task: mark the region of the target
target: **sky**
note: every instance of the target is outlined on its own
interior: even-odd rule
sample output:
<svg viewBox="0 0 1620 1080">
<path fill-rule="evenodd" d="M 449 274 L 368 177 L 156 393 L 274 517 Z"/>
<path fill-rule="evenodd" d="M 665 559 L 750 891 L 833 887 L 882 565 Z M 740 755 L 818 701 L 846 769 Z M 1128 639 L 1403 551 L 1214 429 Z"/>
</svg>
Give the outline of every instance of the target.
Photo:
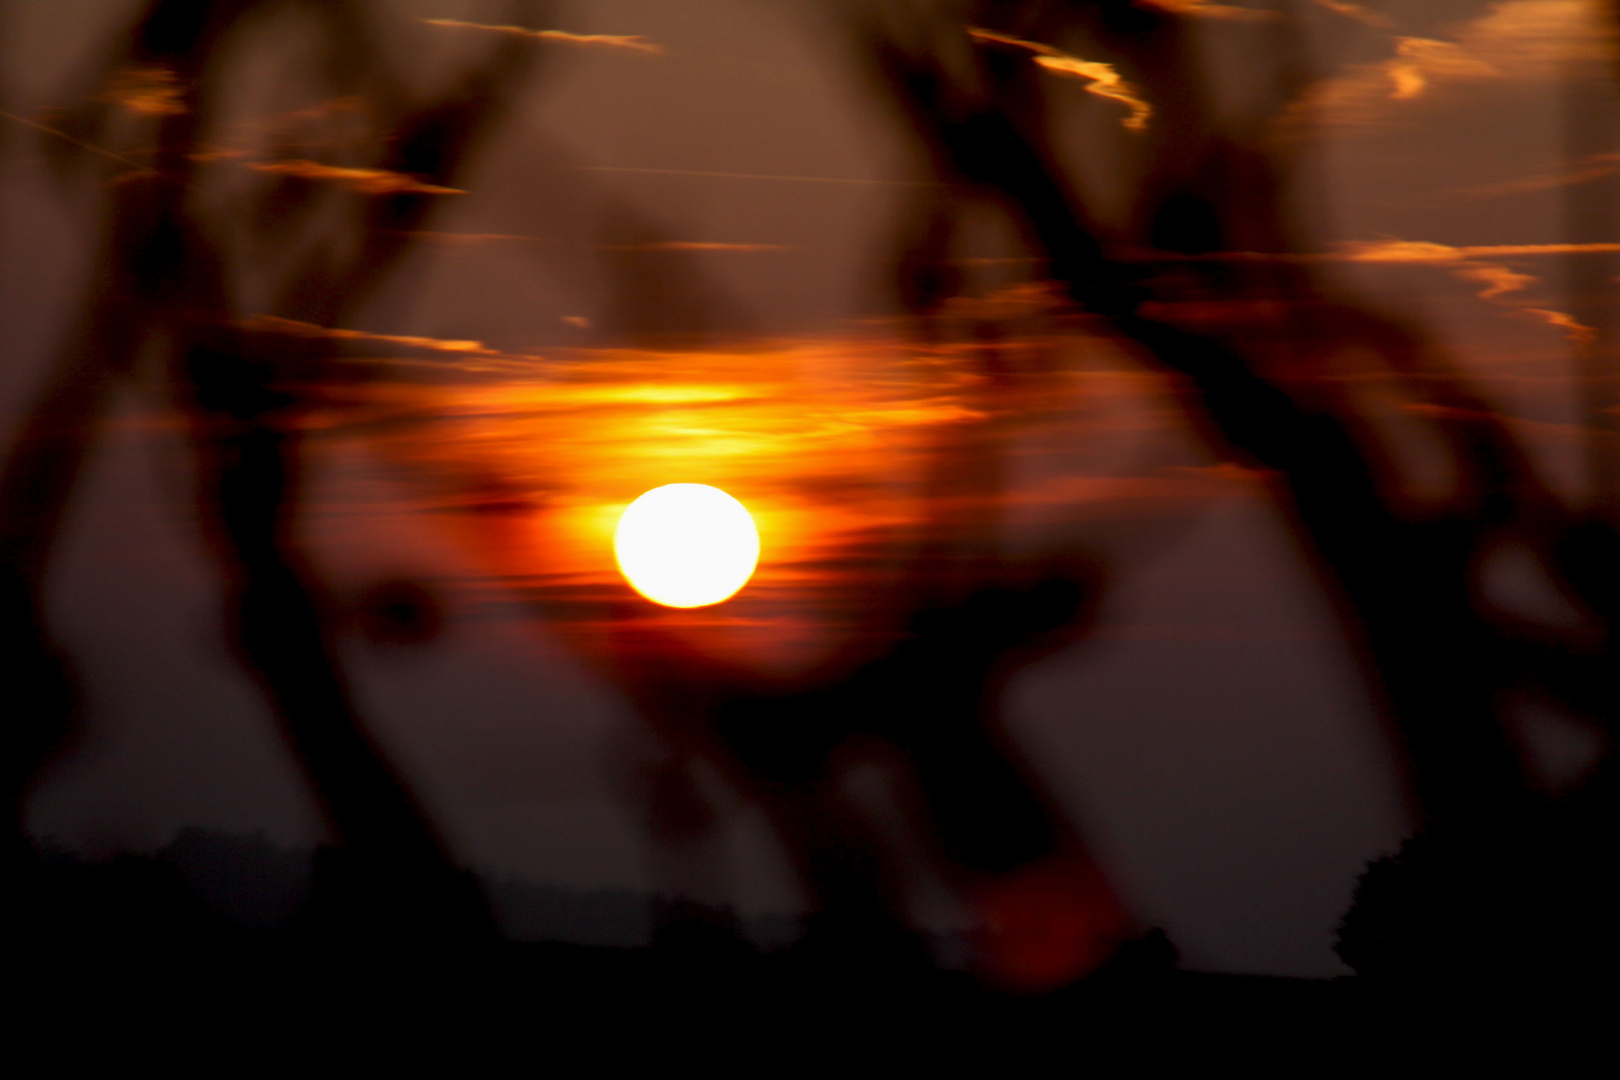
<svg viewBox="0 0 1620 1080">
<path fill-rule="evenodd" d="M 302 534 L 333 593 L 351 600 L 392 577 L 429 581 L 447 605 L 446 631 L 420 646 L 344 638 L 343 653 L 369 724 L 438 820 L 458 858 L 487 872 L 587 888 L 661 886 L 637 816 L 634 763 L 666 752 L 637 718 L 613 662 L 611 526 L 620 507 L 660 482 L 715 482 L 754 510 L 764 547 L 758 576 L 733 602 L 670 623 L 671 631 L 742 668 L 779 674 L 809 671 L 843 645 L 852 620 L 879 623 L 865 585 L 920 534 L 1039 560 L 1097 554 L 1113 571 L 1094 634 L 1018 672 L 1002 703 L 1012 738 L 1082 831 L 1138 919 L 1165 927 L 1192 968 L 1302 975 L 1341 974 L 1331 934 L 1364 861 L 1394 849 L 1410 828 L 1389 745 L 1332 614 L 1259 478 L 1202 445 L 1166 381 L 1084 327 L 1021 269 L 1006 224 L 987 206 L 967 231 L 976 297 L 948 310 L 956 326 L 999 325 L 1016 378 L 984 379 L 972 340 L 921 347 L 905 336 L 886 276 L 894 229 L 927 182 L 897 121 L 873 100 L 816 5 L 725 0 L 575 0 L 549 9 L 541 66 L 403 262 L 347 327 L 255 323 L 265 333 L 344 341 L 357 366 L 411 377 L 354 379 L 316 421 Z M 1572 97 L 1614 124 L 1588 8 L 1572 0 L 1359 6 L 1325 2 L 1298 8 L 1305 87 L 1269 135 L 1295 154 L 1287 200 L 1302 246 L 1334 290 L 1416 325 L 1514 425 L 1548 475 L 1566 490 L 1582 484 L 1570 351 L 1583 332 L 1564 296 L 1569 246 L 1620 239 L 1574 233 L 1565 193 L 1620 173 L 1620 155 L 1596 150 L 1569 166 L 1562 123 Z M 181 826 L 263 832 L 284 845 L 321 840 L 321 820 L 255 689 L 224 647 L 218 578 L 197 535 L 186 443 L 152 373 L 128 385 L 84 475 L 50 577 L 50 614 L 88 690 L 84 730 L 49 763 L 26 808 L 29 831 L 94 855 L 158 848 Z M 64 181 L 48 167 L 50 107 L 71 104 L 138 5 L 108 0 L 4 4 L 0 227 L 0 431 L 8 434 L 80 314 L 96 251 L 98 182 Z M 295 25 L 230 73 L 218 159 L 204 166 L 223 209 L 275 169 L 310 172 L 306 158 L 276 152 L 274 119 L 321 105 L 324 125 L 347 106 L 307 100 Z M 753 912 L 798 910 L 804 901 L 762 815 L 714 772 L 700 781 L 720 808 L 722 858 L 688 870 L 682 889 Z M 403 0 L 377 6 L 384 50 L 406 84 L 428 93 L 501 31 L 501 3 Z M 1129 107 L 1055 71 L 1066 158 L 1103 222 L 1121 217 L 1134 159 L 1158 133 L 1128 129 Z M 1277 22 L 1186 4 L 1223 115 L 1248 123 L 1254 64 Z M 1526 713 L 1523 735 L 1553 786 L 1577 773 L 1594 749 L 1556 716 Z M 911 853 L 918 919 L 939 928 L 961 927 L 966 909 Z M 1529 572 L 1508 563 L 1491 581 L 1507 605 L 1556 616 L 1557 598 Z M 876 817 L 894 826 L 893 796 L 871 768 L 849 778 Z M 952 499 L 931 488 L 930 470 L 971 467 L 991 446 L 995 475 L 952 474 Z M 325 227 L 316 220 L 240 243 L 292 247 Z M 115 91 L 137 123 L 144 84 Z M 478 515 L 468 501 L 515 500 L 516 510 Z M 356 185 L 380 179 L 322 173 L 313 182 Z"/>
</svg>

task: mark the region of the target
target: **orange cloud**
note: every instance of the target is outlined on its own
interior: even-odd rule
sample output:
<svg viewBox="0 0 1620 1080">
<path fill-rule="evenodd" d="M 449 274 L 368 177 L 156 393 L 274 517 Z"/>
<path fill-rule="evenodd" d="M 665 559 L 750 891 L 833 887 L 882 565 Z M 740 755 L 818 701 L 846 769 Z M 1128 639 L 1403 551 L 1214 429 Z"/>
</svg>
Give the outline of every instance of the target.
<svg viewBox="0 0 1620 1080">
<path fill-rule="evenodd" d="M 1388 97 L 1393 100 L 1409 100 L 1421 96 L 1430 86 L 1431 82 L 1477 78 L 1489 78 L 1498 74 L 1497 69 L 1459 45 L 1441 40 L 1411 37 L 1397 37 L 1396 41 L 1396 58 L 1384 63 L 1383 69 L 1390 83 Z"/>
<path fill-rule="evenodd" d="M 1484 15 L 1466 25 L 1458 37 L 1461 44 L 1510 78 L 1557 78 L 1563 76 L 1566 64 L 1586 60 L 1607 64 L 1612 58 L 1613 30 L 1603 13 L 1603 6 L 1584 0 L 1511 0 L 1493 5 Z"/>
<path fill-rule="evenodd" d="M 711 178 L 778 182 L 912 188 L 941 186 L 940 182 L 926 181 L 777 174 L 623 166 L 578 166 L 579 171 Z"/>
<path fill-rule="evenodd" d="M 1606 62 L 1615 39 L 1609 24 L 1600 20 L 1597 6 L 1585 0 L 1508 0 L 1492 5 L 1484 14 L 1465 24 L 1451 40 L 1396 36 L 1391 59 L 1353 66 L 1342 74 L 1318 83 L 1289 114 L 1288 124 L 1303 119 L 1338 126 L 1367 126 L 1391 120 L 1400 104 L 1430 98 L 1443 87 L 1461 87 L 1488 82 L 1549 83 L 1564 80 L 1571 65 L 1578 62 Z"/>
<path fill-rule="evenodd" d="M 418 194 L 464 194 L 464 190 L 429 184 L 409 175 L 381 169 L 341 167 L 300 159 L 286 161 L 254 164 L 250 167 L 257 171 L 292 176 L 315 181 L 325 181 L 337 183 L 367 195 Z"/>
<path fill-rule="evenodd" d="M 167 67 L 156 66 L 144 68 L 128 69 L 115 73 L 111 86 L 101 99 L 143 116 L 162 116 L 183 114 L 187 111 L 177 73 Z"/>
<path fill-rule="evenodd" d="M 1342 246 L 1338 257 L 1345 261 L 1388 263 L 1445 263 L 1458 261 L 1467 257 L 1461 248 L 1428 242 L 1418 241 L 1388 240 L 1384 241 L 1360 241 L 1347 243 Z"/>
<path fill-rule="evenodd" d="M 969 28 L 968 34 L 976 40 L 1022 49 L 1032 53 L 1037 64 L 1054 74 L 1087 80 L 1086 91 L 1123 104 L 1131 113 L 1122 123 L 1128 130 L 1143 130 L 1152 114 L 1152 109 L 1110 64 L 1084 60 L 1043 44 L 976 28 Z"/>
<path fill-rule="evenodd" d="M 624 251 L 702 251 L 748 253 L 759 252 L 776 252 L 793 250 L 787 245 L 688 241 L 669 241 L 642 244 L 624 245 L 606 245 L 605 250 Z"/>
<path fill-rule="evenodd" d="M 1489 300 L 1508 293 L 1520 291 L 1539 280 L 1533 276 L 1520 273 L 1498 263 L 1472 261 L 1482 255 L 1502 255 L 1510 253 L 1489 247 L 1464 248 L 1419 241 L 1392 240 L 1349 244 L 1341 254 L 1346 261 L 1391 264 L 1429 264 L 1450 266 L 1455 277 L 1485 286 L 1477 294 L 1478 298 Z M 1513 254 L 1529 254 L 1522 250 Z"/>
<path fill-rule="evenodd" d="M 1277 12 L 1209 2 L 1209 0 L 1144 0 L 1147 5 L 1182 16 L 1241 21 L 1254 21 L 1273 20 L 1278 17 Z"/>
<path fill-rule="evenodd" d="M 539 30 L 509 25 L 492 25 L 440 18 L 426 18 L 423 22 L 438 27 L 479 30 L 581 47 L 606 47 L 655 54 L 664 53 L 664 47 L 639 35 L 578 34 L 559 30 Z"/>
<path fill-rule="evenodd" d="M 217 161 L 237 160 L 247 156 L 247 151 L 228 147 L 211 147 L 211 148 L 191 153 L 186 155 L 188 160 L 200 163 L 209 163 Z"/>
<path fill-rule="evenodd" d="M 1523 194 L 1582 184 L 1611 175 L 1620 170 L 1620 153 L 1603 153 L 1589 156 L 1578 166 L 1559 173 L 1538 175 L 1517 180 L 1468 187 L 1456 190 L 1457 194 L 1480 198 L 1490 198 Z"/>
<path fill-rule="evenodd" d="M 1361 5 L 1342 0 L 1314 0 L 1320 7 L 1373 28 L 1385 29 L 1394 25 L 1394 21 L 1381 13 L 1372 11 Z"/>
<path fill-rule="evenodd" d="M 590 245 L 595 250 L 634 252 L 674 252 L 678 251 L 747 253 L 780 252 L 795 250 L 790 245 L 704 241 L 664 241 L 636 244 L 606 245 Z M 517 242 L 565 247 L 566 242 L 520 234 L 442 232 L 421 230 L 410 233 L 414 237 L 435 242 L 466 245 L 493 242 Z M 584 247 L 588 245 L 566 245 Z"/>
<path fill-rule="evenodd" d="M 1446 263 L 1481 258 L 1498 258 L 1579 254 L 1620 253 L 1620 243 L 1608 243 L 1451 246 L 1421 241 L 1383 240 L 1353 242 L 1343 245 L 1338 253 L 1304 257 L 1313 260 L 1396 263 Z"/>
<path fill-rule="evenodd" d="M 1472 257 L 1497 257 L 1613 253 L 1620 252 L 1620 243 L 1555 243 L 1557 244 L 1468 246 L 1460 249 Z"/>
<path fill-rule="evenodd" d="M 1239 483 L 1252 483 L 1272 480 L 1281 475 L 1273 471 L 1250 467 L 1231 461 L 1225 461 L 1209 466 L 1176 466 L 1175 471 L 1212 480 Z"/>
<path fill-rule="evenodd" d="M 408 233 L 414 238 L 435 242 L 455 244 L 470 244 L 508 241 L 543 242 L 539 238 L 518 234 L 478 233 L 466 233 L 425 230 L 419 230 Z"/>
<path fill-rule="evenodd" d="M 1590 343 L 1595 337 L 1595 329 L 1578 322 L 1570 314 L 1554 310 L 1531 308 L 1522 308 L 1525 313 L 1543 319 L 1548 325 L 1565 330 L 1567 338 L 1572 342 L 1580 344 Z"/>
<path fill-rule="evenodd" d="M 1296 255 L 1271 255 L 1256 253 L 1234 253 L 1226 258 L 1310 262 L 1347 262 L 1395 265 L 1428 265 L 1447 269 L 1457 278 L 1484 286 L 1476 294 L 1481 300 L 1494 301 L 1508 294 L 1522 291 L 1540 279 L 1510 268 L 1494 260 L 1511 258 L 1620 253 L 1620 243 L 1493 245 L 1454 246 L 1429 242 L 1390 239 L 1342 244 L 1337 252 Z M 1548 309 L 1514 307 L 1566 331 L 1571 341 L 1589 342 L 1595 332 L 1566 313 Z"/>
<path fill-rule="evenodd" d="M 1533 276 L 1519 273 L 1499 264 L 1482 264 L 1459 267 L 1453 274 L 1460 279 L 1481 284 L 1485 287 L 1476 294 L 1480 299 L 1490 300 L 1505 294 L 1522 290 L 1539 280 Z"/>
</svg>

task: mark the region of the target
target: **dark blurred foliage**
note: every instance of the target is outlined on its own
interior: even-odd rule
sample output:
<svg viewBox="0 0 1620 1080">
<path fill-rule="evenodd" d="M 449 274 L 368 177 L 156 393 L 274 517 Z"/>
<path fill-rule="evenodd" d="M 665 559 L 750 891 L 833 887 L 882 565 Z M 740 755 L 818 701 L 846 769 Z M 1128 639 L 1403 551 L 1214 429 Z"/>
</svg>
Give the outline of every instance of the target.
<svg viewBox="0 0 1620 1080">
<path fill-rule="evenodd" d="M 611 1009 L 668 1021 L 637 1037 L 691 1051 L 694 1040 L 814 1057 L 826 1023 L 848 1047 L 858 1031 L 996 1058 L 1083 1043 L 1129 1058 L 1172 1056 L 1155 1024 L 1210 1040 L 1342 1039 L 1360 1015 L 1346 990 L 1176 978 L 1174 946 L 1136 924 L 1002 727 L 998 693 L 1017 669 L 1086 634 L 1110 573 L 1085 551 L 1036 567 L 991 554 L 970 535 L 898 558 L 891 591 L 870 604 L 881 629 L 811 677 L 775 682 L 683 651 L 641 607 L 620 613 L 624 685 L 677 762 L 645 786 L 652 827 L 680 837 L 708 826 L 686 762 L 704 757 L 767 812 L 815 903 L 811 928 L 785 958 L 761 962 L 728 918 L 675 900 L 662 906 L 652 953 L 497 952 L 486 900 L 363 726 L 334 646 L 334 628 L 349 616 L 375 641 L 405 645 L 433 638 L 443 617 L 434 594 L 407 580 L 379 583 L 346 614 L 316 579 L 291 523 L 302 493 L 305 420 L 351 374 L 323 341 L 243 318 L 232 275 L 322 208 L 340 206 L 343 226 L 282 268 L 263 313 L 315 327 L 339 327 L 399 262 L 540 62 L 518 36 L 498 36 L 442 95 L 419 100 L 371 48 L 371 10 L 354 0 L 149 0 L 96 76 L 132 69 L 169 71 L 176 107 L 156 111 L 152 157 L 107 183 L 100 267 L 75 330 L 0 471 L 0 669 L 16 703 L 6 727 L 10 872 L 23 919 L 53 920 L 52 863 L 29 852 L 16 824 L 30 781 L 72 731 L 78 707 L 72 667 L 44 620 L 43 586 L 68 503 L 115 386 L 154 354 L 200 463 L 198 505 L 227 594 L 230 635 L 315 790 L 336 842 L 314 860 L 310 931 L 286 947 L 236 943 L 269 986 L 350 975 L 362 1024 L 381 1000 L 426 1031 Z M 1254 75 L 1273 89 L 1241 124 L 1217 120 L 1176 10 L 1121 0 L 989 0 L 951 5 L 842 0 L 817 9 L 913 143 L 928 181 L 898 231 L 891 283 L 920 338 L 933 336 L 967 280 L 950 247 L 968 212 L 988 205 L 1006 217 L 1088 329 L 1176 381 L 1180 406 L 1218 456 L 1259 471 L 1342 619 L 1401 756 L 1421 836 L 1368 871 L 1341 933 L 1340 955 L 1369 979 L 1465 981 L 1480 972 L 1565 981 L 1612 970 L 1615 686 L 1620 554 L 1612 490 L 1572 504 L 1547 487 L 1512 431 L 1414 327 L 1326 290 L 1280 202 L 1289 151 L 1259 137 L 1301 90 L 1298 49 L 1282 19 Z M 339 194 L 291 172 L 242 212 L 246 249 L 197 201 L 195 185 L 221 74 L 262 20 L 296 8 L 324 51 L 316 101 L 362 96 L 377 136 L 363 152 L 382 188 Z M 1109 231 L 1090 219 L 1052 133 L 1039 59 L 1074 39 L 1101 51 L 1157 109 L 1127 228 Z M 897 775 L 942 871 L 983 917 L 975 980 L 935 971 L 904 913 L 891 857 L 839 785 L 842 766 L 869 752 Z M 91 870 L 91 909 L 77 914 L 146 958 L 184 939 L 206 958 L 225 947 L 172 865 L 125 858 Z M 671 251 L 643 257 L 653 229 L 624 222 L 617 321 L 631 338 L 692 342 L 708 329 L 713 300 Z M 1350 350 L 1372 357 L 1444 455 L 1455 484 L 1439 506 L 1405 498 L 1413 463 L 1379 436 L 1332 367 Z M 1578 792 L 1556 798 L 1540 793 L 1507 713 L 1519 693 L 1553 701 L 1610 742 Z M 1583 616 L 1579 631 L 1532 625 L 1491 606 L 1481 568 L 1503 546 L 1525 552 Z M 107 164 L 78 151 L 109 124 L 106 101 L 89 91 L 57 122 L 62 183 Z M 993 440 L 941 446 L 937 483 L 993 496 L 1005 464 Z M 338 985 L 273 1015 L 349 1008 Z M 515 0 L 506 23 L 543 26 L 544 4 Z M 992 389 L 1006 357 L 987 339 L 980 372 Z M 430 1010 L 404 1001 L 431 976 Z M 241 977 L 210 970 L 218 985 L 238 992 Z"/>
<path fill-rule="evenodd" d="M 1342 955 L 1360 970 L 1422 968 L 1461 979 L 1505 950 L 1528 948 L 1552 919 L 1581 940 L 1576 968 L 1614 963 L 1613 916 L 1586 867 L 1609 863 L 1616 842 L 1612 732 L 1619 548 L 1607 468 L 1597 468 L 1589 501 L 1571 505 L 1554 496 L 1504 422 L 1413 327 L 1327 294 L 1306 264 L 1285 259 L 1297 242 L 1277 199 L 1289 148 L 1261 140 L 1265 108 L 1245 132 L 1212 116 L 1178 16 L 1162 8 L 1119 3 L 989 2 L 969 5 L 968 25 L 986 28 L 972 48 L 908 5 L 850 4 L 853 40 L 869 62 L 876 94 L 892 102 L 957 200 L 995 199 L 1018 221 L 1030 244 L 1096 325 L 1146 362 L 1181 376 L 1185 408 L 1218 454 L 1269 472 L 1272 493 L 1338 608 L 1402 753 L 1415 814 L 1427 833 L 1392 862 L 1373 867 L 1345 928 Z M 1035 59 L 1078 34 L 1100 49 L 1154 105 L 1163 140 L 1137 193 L 1130 232 L 1114 235 L 1089 221 L 1043 116 Z M 1444 505 L 1417 507 L 1403 500 L 1404 471 L 1418 466 L 1377 435 L 1354 399 L 1333 380 L 1335 357 L 1352 350 L 1375 355 L 1444 452 L 1456 481 Z M 1609 749 L 1573 797 L 1541 795 L 1509 714 L 1513 693 L 1527 693 L 1558 704 L 1602 735 Z M 1481 583 L 1486 561 L 1504 546 L 1526 551 L 1588 624 L 1575 632 L 1530 625 L 1494 608 Z M 952 212 L 947 203 L 907 249 L 914 285 L 902 291 L 922 310 L 939 303 L 936 247 Z M 1271 54 L 1256 58 L 1258 79 L 1272 79 L 1271 117 L 1290 105 L 1300 85 L 1286 31 L 1279 28 Z M 1612 454 L 1598 386 L 1592 414 L 1592 457 L 1602 463 Z M 1220 251 L 1279 255 L 1268 262 L 1222 260 Z M 1617 373 L 1605 368 L 1588 376 L 1606 386 Z M 1439 935 L 1447 919 L 1457 920 L 1458 934 Z M 1478 958 L 1470 967 L 1458 959 L 1470 947 Z"/>
<path fill-rule="evenodd" d="M 103 207 L 104 251 L 76 328 L 0 472 L 4 665 L 21 710 L 7 729 L 12 865 L 28 862 L 14 823 L 30 778 L 72 726 L 77 708 L 70 665 L 52 641 L 42 610 L 46 570 L 69 500 L 118 381 L 132 375 L 148 349 L 158 351 L 165 388 L 188 419 L 198 467 L 201 517 L 227 588 L 228 623 L 236 651 L 274 706 L 283 731 L 342 842 L 319 867 L 335 920 L 354 933 L 488 934 L 487 918 L 470 882 L 450 864 L 434 827 L 362 727 L 333 651 L 331 601 L 314 578 L 292 524 L 301 494 L 303 420 L 344 373 L 321 343 L 244 320 L 243 299 L 230 293 L 270 269 L 271 315 L 317 326 L 339 326 L 397 264 L 421 224 L 525 77 L 535 53 L 513 38 L 502 39 L 435 100 L 415 100 L 373 50 L 367 8 L 351 2 L 152 0 L 118 41 L 45 145 L 58 156 L 64 177 L 106 165 L 80 150 L 104 138 L 115 110 L 103 87 L 131 71 L 157 80 L 158 98 L 135 106 L 153 126 L 150 163 L 112 178 Z M 290 173 L 232 220 L 210 210 L 197 182 L 217 135 L 210 128 L 221 80 L 270 19 L 299 14 L 320 45 L 315 84 L 301 89 L 318 104 L 360 93 L 374 114 L 366 170 L 382 181 L 356 195 Z M 432 618 L 430 603 L 373 597 L 365 623 L 387 636 L 420 635 Z M 290 259 L 274 238 L 296 234 L 336 201 L 348 223 Z M 535 18 L 538 5 L 516 3 L 513 18 Z M 260 241 L 240 247 L 240 226 Z"/>
<path fill-rule="evenodd" d="M 417 581 L 397 578 L 376 583 L 362 592 L 355 603 L 355 618 L 363 635 L 375 643 L 389 645 L 411 645 L 427 643 L 437 637 L 443 628 L 445 616 L 442 602 L 428 587 Z"/>
</svg>

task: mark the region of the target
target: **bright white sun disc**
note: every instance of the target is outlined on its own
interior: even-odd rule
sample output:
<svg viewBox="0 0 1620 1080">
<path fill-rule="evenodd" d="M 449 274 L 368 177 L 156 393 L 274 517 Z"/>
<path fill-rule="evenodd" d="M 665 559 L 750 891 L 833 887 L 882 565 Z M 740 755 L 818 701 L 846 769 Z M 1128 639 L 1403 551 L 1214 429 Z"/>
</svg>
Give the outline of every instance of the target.
<svg viewBox="0 0 1620 1080">
<path fill-rule="evenodd" d="M 631 503 L 619 520 L 613 543 L 619 570 L 638 593 L 659 604 L 680 609 L 716 604 L 731 597 L 747 583 L 756 568 L 760 547 L 757 529 L 745 506 L 719 488 L 701 484 L 680 483 L 649 490 Z"/>
</svg>

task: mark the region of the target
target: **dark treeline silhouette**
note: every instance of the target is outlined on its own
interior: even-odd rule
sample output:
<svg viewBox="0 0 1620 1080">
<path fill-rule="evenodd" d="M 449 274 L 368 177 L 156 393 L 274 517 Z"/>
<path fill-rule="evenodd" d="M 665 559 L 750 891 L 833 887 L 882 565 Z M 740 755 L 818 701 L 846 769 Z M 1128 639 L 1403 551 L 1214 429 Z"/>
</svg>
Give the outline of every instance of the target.
<svg viewBox="0 0 1620 1080">
<path fill-rule="evenodd" d="M 280 846 L 259 833 L 234 836 L 188 827 L 151 855 L 125 854 L 96 862 L 46 842 L 36 845 L 48 915 L 65 935 L 112 936 L 156 919 L 176 929 L 195 924 L 219 933 L 273 933 L 296 937 L 314 932 L 312 890 L 315 868 L 325 852 Z M 481 885 L 505 938 L 520 942 L 553 942 L 623 949 L 650 945 L 658 911 L 679 907 L 682 925 L 708 924 L 744 934 L 767 948 L 786 946 L 794 940 L 796 919 L 777 913 L 746 918 L 729 906 L 713 906 L 678 897 L 660 897 L 622 889 L 581 890 L 504 875 L 483 875 Z"/>
<path fill-rule="evenodd" d="M 1216 115 L 1191 51 L 1187 10 L 1121 0 L 979 0 L 957 6 L 841 0 L 816 7 L 822 30 L 912 142 L 927 181 L 897 231 L 890 283 L 921 343 L 950 337 L 950 304 L 972 291 L 955 237 L 986 206 L 1015 226 L 1026 255 L 1065 296 L 1066 318 L 1175 380 L 1178 406 L 1216 454 L 1260 473 L 1342 622 L 1397 751 L 1420 836 L 1368 870 L 1341 930 L 1339 953 L 1363 977 L 1355 985 L 1205 977 L 1177 971 L 1174 945 L 1136 920 L 1003 727 L 1000 693 L 1018 670 L 1089 633 L 1114 571 L 1087 550 L 1016 560 L 994 547 L 1008 462 L 993 430 L 947 432 L 931 452 L 929 485 L 996 507 L 970 522 L 947 509 L 874 557 L 881 586 L 850 604 L 848 644 L 812 674 L 777 680 L 695 652 L 628 591 L 612 613 L 615 675 L 668 755 L 641 780 L 649 829 L 670 842 L 706 833 L 713 821 L 692 771 L 705 760 L 764 810 L 804 883 L 814 914 L 794 947 L 761 956 L 734 916 L 671 894 L 656 906 L 648 949 L 502 945 L 491 910 L 503 897 L 460 868 L 415 795 L 367 732 L 334 647 L 338 616 L 296 533 L 309 416 L 359 375 L 319 328 L 341 328 L 383 286 L 535 74 L 540 55 L 520 34 L 495 34 L 439 95 L 421 97 L 376 47 L 378 13 L 358 0 L 149 0 L 43 138 L 65 191 L 95 179 L 102 246 L 81 314 L 0 467 L 0 668 L 12 693 L 6 755 L 10 918 L 49 997 L 73 994 L 71 969 L 106 976 L 102 1012 L 156 1017 L 133 987 L 161 967 L 164 1000 L 184 1001 L 219 1032 L 287 1025 L 352 1036 L 372 1025 L 403 1051 L 412 1034 L 526 1029 L 540 1013 L 570 1046 L 610 1020 L 638 1030 L 639 1050 L 809 1055 L 879 1037 L 920 1057 L 1008 1059 L 1085 1043 L 1097 1058 L 1168 1059 L 1260 1046 L 1283 1061 L 1307 1042 L 1345 1046 L 1367 1025 L 1394 1024 L 1367 985 L 1559 982 L 1562 989 L 1614 965 L 1615 689 L 1620 582 L 1612 466 L 1597 464 L 1584 502 L 1556 494 L 1506 423 L 1417 327 L 1329 291 L 1284 207 L 1291 146 L 1269 136 L 1307 81 L 1289 19 L 1278 18 L 1253 77 L 1271 88 L 1239 123 Z M 148 364 L 188 427 L 208 548 L 224 580 L 230 641 L 303 769 L 335 841 L 312 860 L 307 901 L 283 861 L 284 880 L 222 920 L 205 837 L 184 837 L 159 857 L 88 866 L 29 846 L 20 818 L 30 784 L 71 735 L 80 707 L 72 665 L 45 619 L 45 584 L 75 489 L 118 387 Z M 323 185 L 319 168 L 286 168 L 227 216 L 200 197 L 228 66 L 278 33 L 309 34 L 321 58 L 304 109 L 359 100 L 360 125 L 331 163 L 370 186 Z M 1155 108 L 1127 226 L 1107 230 L 1090 215 L 1052 129 L 1042 65 L 1075 40 L 1106 57 Z M 981 919 L 970 973 L 939 970 L 909 917 L 895 857 L 842 782 L 860 760 L 886 768 L 935 865 Z M 653 231 L 627 223 L 613 316 L 628 338 L 692 343 L 713 300 L 674 255 L 630 251 Z M 1552 702 L 1605 739 L 1603 757 L 1571 794 L 1540 791 L 1509 715 L 1525 694 Z M 1349 352 L 1373 359 L 1454 477 L 1441 503 L 1411 499 L 1413 461 L 1383 438 L 1335 367 Z M 1582 616 L 1579 629 L 1544 625 L 1499 609 L 1483 589 L 1485 566 L 1504 550 L 1525 554 Z M 404 580 L 383 585 L 361 605 L 365 631 L 380 641 L 430 639 L 440 617 L 430 594 Z M 145 80 L 144 145 L 114 154 L 110 87 L 133 72 Z M 970 362 L 990 406 L 1020 361 L 986 327 Z M 543 28 L 546 4 L 514 0 L 503 22 Z M 1612 456 L 1607 419 L 1592 422 L 1593 462 Z M 210 994 L 245 994 L 236 1017 Z"/>
<path fill-rule="evenodd" d="M 506 1056 L 553 1064 L 580 1053 L 597 1062 L 830 1063 L 874 1058 L 921 1065 L 1027 1066 L 1080 1052 L 1093 1064 L 1197 1061 L 1211 1054 L 1284 1064 L 1311 1052 L 1312 1043 L 1342 1044 L 1365 1007 L 1346 986 L 1301 979 L 1167 974 L 1162 958 L 1115 960 L 1084 981 L 1046 999 L 999 995 L 965 972 L 878 964 L 829 978 L 824 955 L 804 955 L 780 922 L 757 920 L 751 931 L 764 950 L 739 949 L 734 911 L 622 892 L 580 892 L 508 879 L 485 882 L 512 940 L 497 951 L 451 953 L 402 938 L 383 951 L 339 949 L 310 904 L 316 853 L 281 848 L 260 835 L 228 836 L 187 828 L 156 853 L 90 861 L 43 844 L 38 850 L 36 879 L 47 903 L 44 930 L 58 939 L 45 967 L 24 969 L 32 995 L 11 1013 L 27 1021 L 30 1045 L 85 1039 L 57 1054 L 193 1061 L 295 1062 L 340 1046 L 362 1049 L 372 1061 L 474 1063 Z M 680 906 L 678 939 L 650 939 L 652 917 L 659 906 Z M 1160 934 L 1149 934 L 1141 948 L 1174 951 Z"/>
</svg>

